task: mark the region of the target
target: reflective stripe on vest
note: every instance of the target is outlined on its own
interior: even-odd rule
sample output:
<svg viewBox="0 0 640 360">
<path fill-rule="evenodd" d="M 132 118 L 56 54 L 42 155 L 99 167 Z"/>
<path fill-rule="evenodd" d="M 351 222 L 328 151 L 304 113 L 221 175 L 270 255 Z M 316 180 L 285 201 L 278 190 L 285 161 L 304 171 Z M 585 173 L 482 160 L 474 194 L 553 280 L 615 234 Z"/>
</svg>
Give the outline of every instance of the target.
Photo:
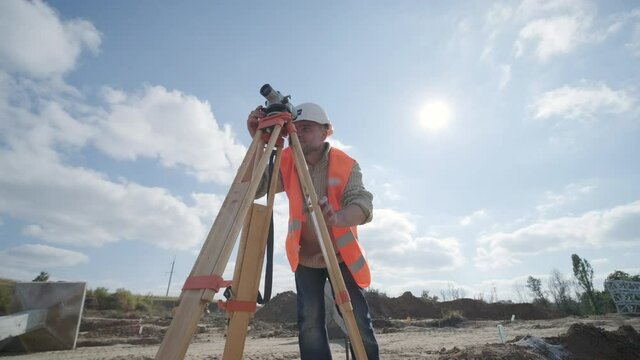
<svg viewBox="0 0 640 360">
<path fill-rule="evenodd" d="M 338 246 L 339 250 L 351 245 L 351 246 L 356 245 L 356 240 L 351 231 L 348 231 L 343 235 L 336 239 L 336 243 Z M 366 263 L 365 257 L 361 255 L 353 261 L 351 265 L 349 265 L 350 270 L 354 273 L 358 272 Z"/>
<path fill-rule="evenodd" d="M 280 169 L 283 185 L 289 200 L 289 226 L 286 243 L 287 256 L 293 272 L 297 268 L 299 261 L 300 238 L 302 222 L 306 219 L 303 206 L 303 197 L 291 149 L 287 148 L 283 151 Z M 337 249 L 359 286 L 366 289 L 370 284 L 370 271 L 366 260 L 364 251 L 357 239 L 357 227 L 347 228 L 331 228 L 330 230 L 336 242 Z M 334 210 L 338 211 L 341 207 L 342 196 L 355 161 L 343 152 L 335 148 L 331 148 L 329 154 L 329 163 L 327 173 L 327 197 Z"/>
</svg>

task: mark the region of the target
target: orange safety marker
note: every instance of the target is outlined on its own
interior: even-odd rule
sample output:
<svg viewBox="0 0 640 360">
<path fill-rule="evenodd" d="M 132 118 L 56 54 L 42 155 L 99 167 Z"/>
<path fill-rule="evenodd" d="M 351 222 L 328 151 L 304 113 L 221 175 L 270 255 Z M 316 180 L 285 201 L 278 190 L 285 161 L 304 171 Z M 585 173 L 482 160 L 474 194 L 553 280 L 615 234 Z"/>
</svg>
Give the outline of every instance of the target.
<svg viewBox="0 0 640 360">
<path fill-rule="evenodd" d="M 224 279 L 217 275 L 212 275 L 208 276 L 204 275 L 202 276 L 191 276 L 187 278 L 183 286 L 182 290 L 197 290 L 210 289 L 217 293 L 221 287 L 227 287 L 231 285 L 231 281 L 222 280 Z"/>
<path fill-rule="evenodd" d="M 219 310 L 225 310 L 228 312 L 248 312 L 252 313 L 256 312 L 257 306 L 256 301 L 244 301 L 230 300 L 226 301 L 220 300 L 217 303 Z"/>
<path fill-rule="evenodd" d="M 338 292 L 335 297 L 335 301 L 336 305 L 339 305 L 350 302 L 350 297 L 347 290 L 343 290 L 343 291 Z"/>
</svg>

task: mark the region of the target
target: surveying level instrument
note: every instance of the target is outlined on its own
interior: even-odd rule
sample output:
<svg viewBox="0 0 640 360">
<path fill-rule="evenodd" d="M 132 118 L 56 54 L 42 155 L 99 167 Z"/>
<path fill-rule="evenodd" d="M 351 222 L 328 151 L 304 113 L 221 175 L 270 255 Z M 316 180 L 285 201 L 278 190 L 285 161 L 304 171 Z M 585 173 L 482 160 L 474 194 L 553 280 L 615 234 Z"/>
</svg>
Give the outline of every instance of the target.
<svg viewBox="0 0 640 360">
<path fill-rule="evenodd" d="M 366 354 L 353 312 L 353 308 L 339 266 L 328 229 L 324 219 L 295 128 L 292 121 L 298 116 L 289 96 L 284 96 L 266 83 L 259 91 L 266 99 L 266 117 L 260 119 L 258 129 L 238 170 L 234 180 L 183 288 L 175 315 L 165 335 L 155 358 L 159 360 L 169 360 L 184 359 L 198 322 L 206 306 L 220 289 L 231 286 L 232 290 L 228 301 L 218 301 L 219 306 L 227 311 L 228 326 L 223 359 L 242 359 L 248 324 L 257 307 L 256 302 L 267 237 L 269 229 L 284 142 L 284 137 L 288 136 L 309 218 L 319 242 L 335 294 L 334 299 L 344 319 L 350 341 L 357 359 L 368 359 Z M 254 203 L 255 195 L 273 151 L 275 151 L 274 165 L 271 171 L 266 206 Z M 241 229 L 242 230 L 233 277 L 231 281 L 222 280 L 222 276 Z"/>
</svg>

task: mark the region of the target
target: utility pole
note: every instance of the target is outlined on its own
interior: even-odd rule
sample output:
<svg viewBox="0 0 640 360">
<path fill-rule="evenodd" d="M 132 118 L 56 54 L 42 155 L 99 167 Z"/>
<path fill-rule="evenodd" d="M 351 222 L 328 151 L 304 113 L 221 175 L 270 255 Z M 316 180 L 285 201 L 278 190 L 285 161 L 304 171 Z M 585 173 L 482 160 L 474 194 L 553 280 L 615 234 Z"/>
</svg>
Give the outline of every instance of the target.
<svg viewBox="0 0 640 360">
<path fill-rule="evenodd" d="M 168 297 L 170 286 L 172 278 L 173 270 L 174 272 L 175 258 L 176 258 L 174 255 L 174 257 L 171 268 L 170 275 L 167 288 L 166 295 Z"/>
</svg>

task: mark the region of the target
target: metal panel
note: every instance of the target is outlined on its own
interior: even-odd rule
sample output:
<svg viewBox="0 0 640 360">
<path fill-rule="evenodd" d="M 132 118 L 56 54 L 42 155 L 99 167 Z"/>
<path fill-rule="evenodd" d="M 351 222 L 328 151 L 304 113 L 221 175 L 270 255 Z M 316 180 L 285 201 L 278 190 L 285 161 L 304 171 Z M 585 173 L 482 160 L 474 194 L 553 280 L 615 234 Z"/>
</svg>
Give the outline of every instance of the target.
<svg viewBox="0 0 640 360">
<path fill-rule="evenodd" d="M 75 349 L 85 297 L 86 283 L 56 282 L 31 282 L 29 283 L 15 283 L 13 307 L 9 316 L 13 316 L 17 313 L 37 310 L 45 312 L 44 320 L 42 324 L 13 339 L 12 342 L 18 342 L 25 351 L 31 352 Z"/>
<path fill-rule="evenodd" d="M 640 282 L 620 280 L 607 280 L 605 283 L 605 288 L 611 295 L 616 306 L 618 313 L 623 314 L 640 314 Z"/>
</svg>

